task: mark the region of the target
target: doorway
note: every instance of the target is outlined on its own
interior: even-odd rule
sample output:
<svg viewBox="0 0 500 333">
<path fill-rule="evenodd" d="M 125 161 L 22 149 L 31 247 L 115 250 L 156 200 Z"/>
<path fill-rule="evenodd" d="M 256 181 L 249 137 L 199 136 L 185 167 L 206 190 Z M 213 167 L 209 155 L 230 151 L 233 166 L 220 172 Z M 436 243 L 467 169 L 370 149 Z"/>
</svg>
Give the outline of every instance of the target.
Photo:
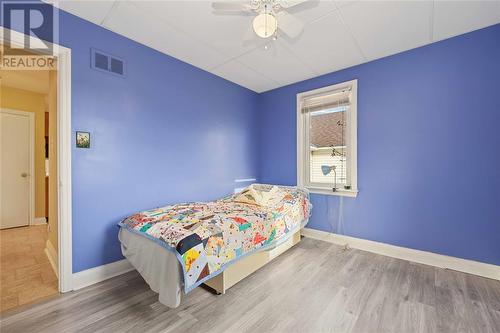
<svg viewBox="0 0 500 333">
<path fill-rule="evenodd" d="M 57 137 L 57 72 L 53 70 L 32 70 L 0 69 L 0 148 L 1 160 L 0 189 L 1 193 L 0 208 L 0 257 L 1 263 L 0 312 L 28 304 L 59 293 L 58 274 L 58 232 Z M 3 45 L 1 50 L 5 51 L 8 47 Z"/>
<path fill-rule="evenodd" d="M 58 292 L 67 292 L 73 290 L 72 257 L 72 236 L 71 227 L 72 215 L 71 182 L 71 145 L 72 141 L 71 118 L 71 50 L 56 44 L 52 44 L 53 55 L 57 58 L 57 73 L 54 80 L 57 93 L 55 104 L 57 107 L 57 119 L 55 128 L 57 128 L 56 149 L 56 155 L 53 161 L 58 172 L 56 177 L 57 195 L 53 200 L 57 203 L 57 210 L 54 214 L 58 219 L 58 223 L 57 230 L 55 230 L 57 247 L 55 250 L 58 256 L 57 260 L 54 264 L 58 273 Z M 32 45 L 36 45 L 41 42 L 35 37 L 25 35 L 16 31 L 3 28 L 4 34 L 0 34 L 0 45 L 9 45 L 18 49 L 22 49 L 27 41 Z"/>
</svg>

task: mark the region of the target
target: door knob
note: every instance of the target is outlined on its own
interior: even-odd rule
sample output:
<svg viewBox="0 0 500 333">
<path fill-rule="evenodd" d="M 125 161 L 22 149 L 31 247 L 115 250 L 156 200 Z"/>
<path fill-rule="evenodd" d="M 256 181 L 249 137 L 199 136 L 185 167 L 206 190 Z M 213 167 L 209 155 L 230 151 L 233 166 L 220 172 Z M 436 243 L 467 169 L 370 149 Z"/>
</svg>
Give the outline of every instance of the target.
<svg viewBox="0 0 500 333">
<path fill-rule="evenodd" d="M 21 172 L 21 177 L 25 178 L 29 175 L 25 172 L 23 172 L 22 174 Z"/>
</svg>

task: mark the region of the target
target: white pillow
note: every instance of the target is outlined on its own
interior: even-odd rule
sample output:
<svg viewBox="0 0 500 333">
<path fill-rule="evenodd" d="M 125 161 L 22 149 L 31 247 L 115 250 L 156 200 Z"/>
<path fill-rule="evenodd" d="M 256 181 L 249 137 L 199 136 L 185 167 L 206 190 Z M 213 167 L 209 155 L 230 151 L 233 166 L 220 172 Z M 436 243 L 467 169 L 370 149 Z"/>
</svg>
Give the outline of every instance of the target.
<svg viewBox="0 0 500 333">
<path fill-rule="evenodd" d="M 259 193 L 251 186 L 241 192 L 234 197 L 233 201 L 241 203 L 251 204 L 256 205 L 260 205 L 260 203 L 259 203 L 262 199 Z"/>
<path fill-rule="evenodd" d="M 286 195 L 286 191 L 285 191 L 280 188 L 276 186 L 274 186 L 267 192 L 262 192 L 262 205 L 270 206 L 274 206 L 280 203 Z"/>
<path fill-rule="evenodd" d="M 287 192 L 276 186 L 269 187 L 255 186 L 251 185 L 246 189 L 241 192 L 234 197 L 234 201 L 237 202 L 256 205 L 261 206 L 274 206 L 281 202 L 286 195 Z"/>
</svg>

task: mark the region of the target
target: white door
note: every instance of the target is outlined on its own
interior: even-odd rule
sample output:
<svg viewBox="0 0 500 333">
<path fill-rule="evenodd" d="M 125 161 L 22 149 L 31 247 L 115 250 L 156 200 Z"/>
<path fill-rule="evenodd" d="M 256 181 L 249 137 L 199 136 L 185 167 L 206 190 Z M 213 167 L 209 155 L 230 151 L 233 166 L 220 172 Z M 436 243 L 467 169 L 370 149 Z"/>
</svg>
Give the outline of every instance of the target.
<svg viewBox="0 0 500 333">
<path fill-rule="evenodd" d="M 16 111 L 2 109 L 0 113 L 0 172 L 1 176 L 0 181 L 1 192 L 0 203 L 0 229 L 29 225 L 32 214 L 32 181 L 33 167 L 32 163 L 33 141 L 34 134 L 33 113 Z"/>
</svg>

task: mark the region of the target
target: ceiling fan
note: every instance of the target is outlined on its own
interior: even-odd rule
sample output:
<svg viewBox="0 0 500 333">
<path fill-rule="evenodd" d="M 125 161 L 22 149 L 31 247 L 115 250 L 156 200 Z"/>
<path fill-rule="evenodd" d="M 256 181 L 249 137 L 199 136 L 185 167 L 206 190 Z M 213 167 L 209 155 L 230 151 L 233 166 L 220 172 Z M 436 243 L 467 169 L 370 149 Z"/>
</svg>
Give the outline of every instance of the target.
<svg viewBox="0 0 500 333">
<path fill-rule="evenodd" d="M 249 14 L 255 14 L 252 25 L 255 33 L 258 37 L 265 39 L 272 37 L 273 39 L 277 39 L 278 30 L 282 32 L 291 39 L 298 37 L 303 30 L 304 25 L 301 21 L 287 11 L 292 8 L 308 1 L 306 0 L 249 0 L 248 2 L 238 1 L 227 1 L 213 2 L 212 7 L 217 13 L 224 14 L 232 14 L 236 13 Z"/>
</svg>

